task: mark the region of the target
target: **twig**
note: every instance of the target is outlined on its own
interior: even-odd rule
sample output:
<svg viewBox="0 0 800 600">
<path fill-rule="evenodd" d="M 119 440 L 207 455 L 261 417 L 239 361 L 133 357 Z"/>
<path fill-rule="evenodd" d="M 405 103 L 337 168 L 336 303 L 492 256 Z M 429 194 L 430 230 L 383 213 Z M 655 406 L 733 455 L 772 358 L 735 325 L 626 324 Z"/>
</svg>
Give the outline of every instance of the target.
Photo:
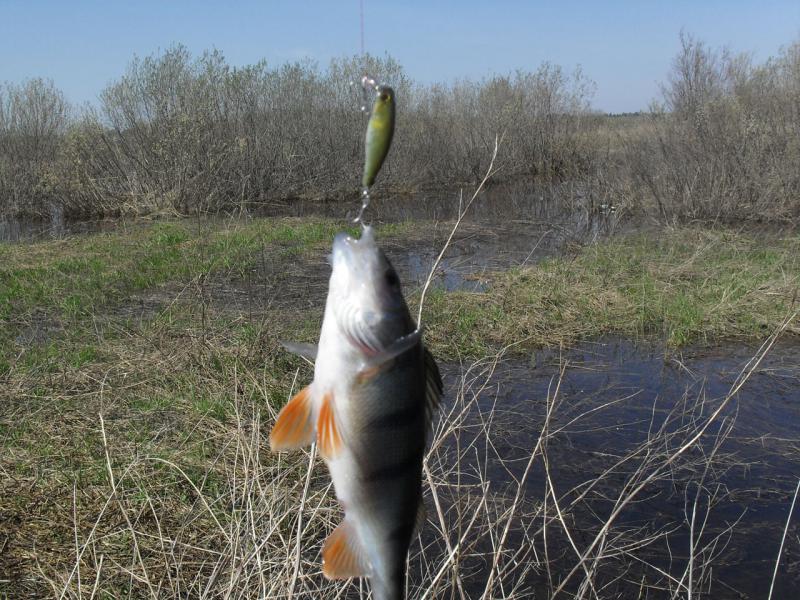
<svg viewBox="0 0 800 600">
<path fill-rule="evenodd" d="M 498 152 L 500 137 L 496 136 L 492 157 L 486 173 L 484 177 L 467 203 L 463 207 L 459 207 L 459 215 L 442 249 L 433 264 L 421 292 L 417 319 L 418 327 L 421 322 L 422 314 L 426 293 L 430 285 L 436 270 L 442 258 L 449 246 L 454 236 L 469 208 L 479 194 L 483 189 L 488 180 L 494 172 L 493 167 Z"/>
<path fill-rule="evenodd" d="M 303 512 L 308 494 L 316 453 L 317 445 L 313 442 L 309 456 L 309 460 L 308 469 L 298 512 L 298 516 L 296 538 L 296 549 L 294 563 L 294 570 L 287 594 L 287 598 L 291 600 L 293 595 L 300 568 L 301 544 L 301 538 L 303 530 L 302 523 Z"/>
<path fill-rule="evenodd" d="M 769 592 L 768 599 L 766 600 L 771 600 L 781 558 L 786 537 L 797 498 L 800 487 L 800 480 L 799 478 L 796 488 L 791 506 L 788 515 L 777 557 Z"/>
</svg>

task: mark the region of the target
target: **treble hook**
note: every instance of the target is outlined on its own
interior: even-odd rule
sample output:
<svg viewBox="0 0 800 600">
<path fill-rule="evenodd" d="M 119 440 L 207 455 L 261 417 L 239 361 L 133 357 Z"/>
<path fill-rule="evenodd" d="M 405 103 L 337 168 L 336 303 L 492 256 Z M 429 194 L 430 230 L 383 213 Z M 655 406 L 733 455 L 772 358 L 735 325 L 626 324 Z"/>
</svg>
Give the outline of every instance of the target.
<svg viewBox="0 0 800 600">
<path fill-rule="evenodd" d="M 370 95 L 370 91 L 375 92 L 379 90 L 379 85 L 374 78 L 372 78 L 366 74 L 364 74 L 361 79 L 362 95 L 362 100 L 361 111 L 369 115 L 370 112 L 368 107 L 371 100 Z"/>
</svg>

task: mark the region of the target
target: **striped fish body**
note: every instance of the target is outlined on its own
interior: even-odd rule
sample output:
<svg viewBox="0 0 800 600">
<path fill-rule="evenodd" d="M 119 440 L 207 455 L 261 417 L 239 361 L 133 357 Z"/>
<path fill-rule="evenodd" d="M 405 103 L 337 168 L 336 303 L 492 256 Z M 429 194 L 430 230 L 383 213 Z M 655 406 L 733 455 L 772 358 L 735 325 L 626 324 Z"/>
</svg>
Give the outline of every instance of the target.
<svg viewBox="0 0 800 600">
<path fill-rule="evenodd" d="M 346 515 L 323 546 L 323 571 L 329 578 L 370 577 L 375 600 L 400 600 L 404 595 L 406 557 L 421 508 L 421 471 L 430 416 L 442 393 L 442 384 L 435 362 L 424 347 L 401 293 L 395 271 L 375 244 L 371 229 L 366 227 L 360 240 L 338 236 L 334 244 L 333 270 L 318 349 L 315 354 L 294 346 L 296 351 L 315 357 L 314 381 L 283 408 L 270 438 L 273 449 L 297 447 L 316 439 L 331 474 L 337 497 Z"/>
<path fill-rule="evenodd" d="M 403 599 L 405 564 L 421 502 L 421 474 L 427 424 L 425 401 L 425 380 L 422 345 L 417 344 L 364 379 L 358 375 L 350 379 L 349 390 L 341 390 L 336 403 L 336 419 L 344 445 L 339 455 L 327 461 L 338 499 L 345 510 L 345 523 L 356 532 L 365 573 L 370 575 L 376 600 Z"/>
</svg>

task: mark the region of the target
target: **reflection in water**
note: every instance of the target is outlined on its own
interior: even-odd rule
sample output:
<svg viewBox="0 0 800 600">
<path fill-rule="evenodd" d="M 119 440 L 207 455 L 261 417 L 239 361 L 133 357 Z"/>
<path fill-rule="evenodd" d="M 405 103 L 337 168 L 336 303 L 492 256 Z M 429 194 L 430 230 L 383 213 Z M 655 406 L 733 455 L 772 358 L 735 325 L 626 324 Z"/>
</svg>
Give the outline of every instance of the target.
<svg viewBox="0 0 800 600">
<path fill-rule="evenodd" d="M 591 493 L 567 515 L 580 547 L 586 548 L 615 505 L 647 453 L 631 454 L 658 439 L 673 451 L 689 437 L 682 429 L 703 422 L 728 392 L 755 348 L 733 347 L 671 355 L 662 349 L 640 347 L 624 341 L 613 340 L 600 343 L 584 343 L 572 350 L 536 352 L 528 361 L 508 360 L 495 371 L 471 418 L 476 424 L 491 418 L 491 449 L 495 458 L 461 471 L 483 471 L 495 491 L 501 495 L 522 477 L 531 450 L 542 430 L 547 406 L 562 367 L 566 365 L 549 431 L 558 432 L 547 439 L 546 452 L 553 484 L 565 508 L 595 479 Z M 659 580 L 658 568 L 680 578 L 686 568 L 694 497 L 700 497 L 694 540 L 697 546 L 711 547 L 714 556 L 709 598 L 764 598 L 769 586 L 789 506 L 800 472 L 800 345 L 796 341 L 777 344 L 700 442 L 665 471 L 625 509 L 615 523 L 614 532 L 635 531 L 635 536 L 655 535 L 644 555 L 651 566 L 648 570 L 639 564 L 608 588 L 609 597 L 671 597 L 651 588 L 645 596 L 637 596 L 641 579 L 632 573 L 646 573 L 648 583 Z M 800 598 L 800 523 L 792 523 L 774 598 Z M 554 525 L 549 544 L 555 573 L 574 565 L 575 555 Z M 546 494 L 546 479 L 539 459 L 527 481 L 525 491 L 529 503 L 541 502 Z M 464 369 L 454 364 L 442 368 L 451 397 Z M 542 579 L 535 576 L 529 585 L 546 593 Z M 713 466 L 703 473 L 703 466 L 714 452 Z M 606 561 L 605 573 L 618 568 Z M 660 441 L 647 452 L 657 451 Z M 479 576 L 474 586 L 481 588 Z"/>
<path fill-rule="evenodd" d="M 586 243 L 615 232 L 619 226 L 619 216 L 608 200 L 596 199 L 586 188 L 571 184 L 548 185 L 516 184 L 490 187 L 476 199 L 435 274 L 432 285 L 449 290 L 484 291 L 482 273 L 530 263 L 558 254 L 570 243 Z M 422 221 L 425 235 L 408 243 L 385 239 L 381 242 L 405 283 L 411 287 L 424 282 L 449 232 L 450 224 L 456 217 L 460 206 L 458 192 L 433 192 L 421 194 L 389 196 L 373 203 L 368 214 L 374 223 Z M 113 221 L 78 222 L 65 220 L 62 210 L 55 206 L 48 221 L 0 219 L 0 241 L 14 242 L 64 237 L 71 234 L 95 232 L 115 226 Z M 342 227 L 349 225 L 359 203 L 309 201 L 298 199 L 284 202 L 268 202 L 259 205 L 252 215 L 263 218 L 280 217 L 321 217 L 342 219 Z"/>
<path fill-rule="evenodd" d="M 574 243 L 584 244 L 614 233 L 620 228 L 619 215 L 610 202 L 601 203 L 571 184 L 543 187 L 517 185 L 490 188 L 476 199 L 438 268 L 432 285 L 449 290 L 484 291 L 485 285 L 481 280 L 481 273 L 533 263 L 561 253 L 567 245 Z M 458 214 L 459 204 L 457 195 L 441 193 L 429 196 L 397 197 L 372 207 L 372 213 L 378 223 L 415 220 L 452 222 Z M 403 279 L 413 285 L 422 283 L 426 278 L 449 232 L 449 226 L 442 224 L 438 238 L 404 246 L 386 246 L 387 253 Z"/>
<path fill-rule="evenodd" d="M 593 190 L 584 185 L 565 183 L 547 185 L 519 182 L 519 183 L 490 186 L 480 194 L 470 208 L 465 221 L 496 225 L 514 223 L 533 225 L 555 225 L 585 240 L 610 232 L 616 225 L 619 215 L 610 198 L 598 198 Z M 461 205 L 459 191 L 433 191 L 402 195 L 384 195 L 371 203 L 368 217 L 373 222 L 382 223 L 414 220 L 433 221 L 451 221 L 456 219 Z M 324 202 L 299 199 L 265 203 L 253 208 L 254 216 L 320 216 L 350 220 L 356 216 L 361 201 L 355 198 L 348 201 Z M 472 193 L 469 189 L 463 193 Z"/>
<path fill-rule="evenodd" d="M 490 187 L 483 192 L 470 207 L 465 223 L 479 223 L 490 226 L 541 228 L 553 228 L 561 237 L 569 237 L 579 241 L 591 241 L 599 236 L 612 233 L 617 226 L 619 217 L 610 200 L 598 198 L 585 186 L 569 183 L 546 185 L 517 183 Z M 373 223 L 395 223 L 415 220 L 428 221 L 451 221 L 456 218 L 460 207 L 459 192 L 434 191 L 421 193 L 385 196 L 371 204 L 368 216 Z M 0 241 L 14 242 L 47 238 L 56 238 L 75 233 L 87 233 L 101 230 L 108 221 L 74 221 L 66 219 L 62 207 L 54 203 L 48 219 L 38 220 L 0 216 Z M 341 219 L 344 227 L 357 215 L 360 201 L 316 201 L 301 199 L 263 202 L 251 205 L 248 215 L 258 217 L 323 217 Z M 210 219 L 224 215 L 208 214 Z"/>
<path fill-rule="evenodd" d="M 92 233 L 106 229 L 112 226 L 112 221 L 72 221 L 65 218 L 62 205 L 53 204 L 50 210 L 50 215 L 48 219 L 31 219 L 0 216 L 0 242 L 20 242 L 62 238 L 69 235 L 87 233 Z"/>
</svg>

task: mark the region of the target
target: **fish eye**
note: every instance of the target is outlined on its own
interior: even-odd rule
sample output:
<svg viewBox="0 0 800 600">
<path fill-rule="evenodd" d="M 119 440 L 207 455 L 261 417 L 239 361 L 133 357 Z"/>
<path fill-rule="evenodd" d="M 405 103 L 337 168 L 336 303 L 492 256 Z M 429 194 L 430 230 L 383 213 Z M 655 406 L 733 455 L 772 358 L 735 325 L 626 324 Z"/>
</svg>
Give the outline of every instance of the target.
<svg viewBox="0 0 800 600">
<path fill-rule="evenodd" d="M 385 101 L 389 100 L 390 96 L 386 93 L 384 92 L 380 94 L 380 99 L 381 101 Z"/>
<path fill-rule="evenodd" d="M 387 283 L 391 286 L 395 286 L 399 284 L 399 279 L 396 273 L 392 268 L 386 272 L 385 277 Z"/>
</svg>

